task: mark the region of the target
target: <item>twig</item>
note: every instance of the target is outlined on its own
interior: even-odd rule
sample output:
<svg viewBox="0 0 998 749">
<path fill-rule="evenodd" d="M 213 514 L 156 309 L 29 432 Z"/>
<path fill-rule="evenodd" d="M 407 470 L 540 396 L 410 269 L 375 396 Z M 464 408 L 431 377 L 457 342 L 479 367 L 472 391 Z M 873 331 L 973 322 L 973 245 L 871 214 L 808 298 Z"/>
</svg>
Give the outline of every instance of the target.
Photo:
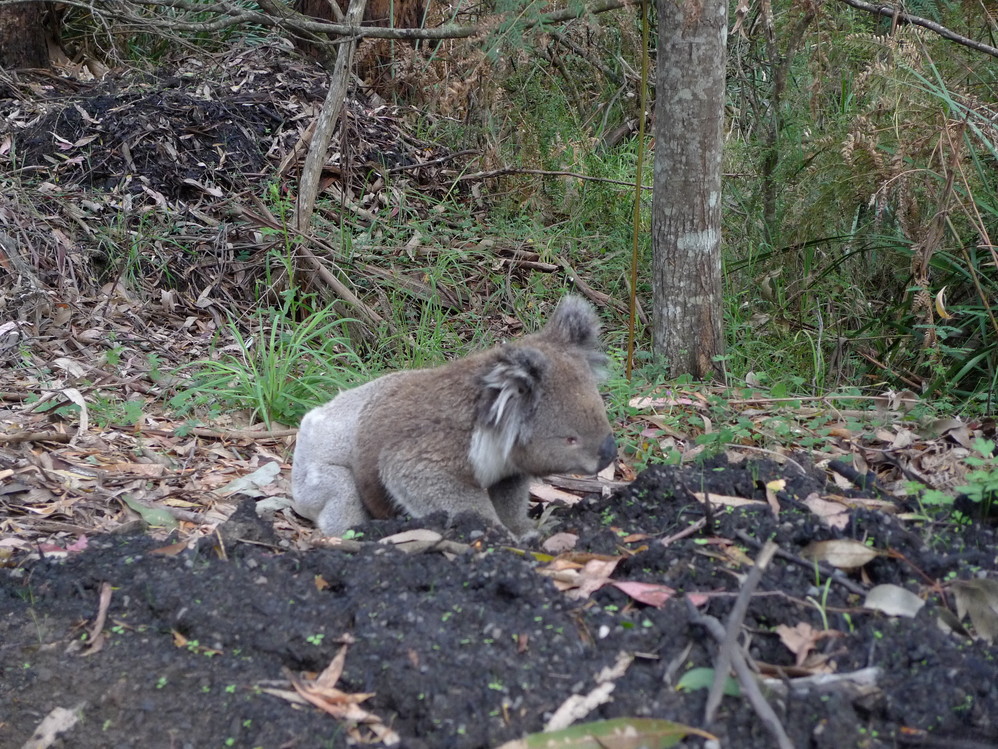
<svg viewBox="0 0 998 749">
<path fill-rule="evenodd" d="M 707 522 L 706 518 L 704 517 L 682 530 L 666 538 L 660 539 L 659 543 L 663 546 L 668 546 L 677 541 L 687 537 L 696 533 L 705 527 Z"/>
<path fill-rule="evenodd" d="M 819 571 L 828 577 L 831 581 L 860 596 L 864 596 L 868 593 L 863 587 L 840 575 L 822 563 L 806 559 L 782 550 L 778 550 L 777 555 L 781 558 L 813 571 L 817 565 Z M 735 534 L 739 539 L 756 549 L 761 547 L 762 543 L 745 532 L 738 530 Z"/>
<path fill-rule="evenodd" d="M 440 164 L 463 156 L 474 155 L 481 155 L 481 151 L 474 149 L 466 149 L 449 154 L 430 160 L 422 162 L 399 166 L 383 170 L 385 174 L 390 174 L 405 171 L 417 170 L 421 168 Z"/>
<path fill-rule="evenodd" d="M 803 402 L 818 402 L 838 400 L 887 400 L 887 396 L 881 395 L 850 395 L 827 394 L 818 396 L 780 397 L 760 397 L 737 399 L 727 399 L 726 403 L 733 405 L 765 404 L 772 403 Z M 916 405 L 920 402 L 918 398 L 908 398 L 902 397 L 895 400 L 900 404 L 905 403 Z"/>
<path fill-rule="evenodd" d="M 748 700 L 765 726 L 776 739 L 780 749 L 795 749 L 775 713 L 763 696 L 753 673 L 740 649 L 736 648 L 732 653 L 731 662 L 742 689 Z M 703 626 L 719 643 L 725 639 L 725 629 L 715 617 L 701 614 L 687 597 L 686 600 L 691 622 Z"/>
<path fill-rule="evenodd" d="M 104 642 L 104 637 L 103 632 L 112 595 L 112 587 L 110 583 L 103 581 L 100 587 L 98 612 L 93 626 L 88 633 L 88 644 L 82 655 L 90 655 L 98 652 L 102 649 Z"/>
<path fill-rule="evenodd" d="M 706 701 L 704 724 L 708 726 L 713 723 L 723 695 L 725 682 L 728 676 L 733 658 L 738 646 L 738 638 L 750 600 L 758 585 L 764 572 L 779 548 L 773 541 L 767 541 L 756 559 L 754 566 L 747 575 L 728 618 L 725 634 L 721 642 L 715 665 L 714 680 Z"/>
</svg>

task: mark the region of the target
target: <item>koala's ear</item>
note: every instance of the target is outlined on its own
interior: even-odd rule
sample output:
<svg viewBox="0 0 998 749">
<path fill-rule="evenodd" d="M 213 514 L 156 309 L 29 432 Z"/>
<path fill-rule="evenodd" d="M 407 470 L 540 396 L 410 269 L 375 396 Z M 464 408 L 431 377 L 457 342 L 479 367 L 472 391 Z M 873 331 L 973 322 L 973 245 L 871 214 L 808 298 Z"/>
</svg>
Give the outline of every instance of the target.
<svg viewBox="0 0 998 749">
<path fill-rule="evenodd" d="M 592 305 L 580 296 L 568 295 L 561 300 L 551 318 L 538 335 L 547 340 L 564 345 L 577 347 L 584 350 L 584 358 L 597 381 L 607 377 L 607 358 L 603 353 L 598 339 L 601 327 L 599 319 Z"/>
<path fill-rule="evenodd" d="M 562 298 L 550 319 L 540 333 L 546 339 L 563 344 L 598 350 L 599 346 L 598 338 L 600 330 L 600 321 L 591 304 L 580 296 L 569 295 Z"/>
<path fill-rule="evenodd" d="M 481 388 L 476 406 L 476 425 L 501 433 L 503 442 L 510 446 L 518 439 L 526 439 L 531 421 L 540 400 L 542 379 L 548 367 L 547 357 L 540 351 L 530 346 L 514 346 L 499 348 L 497 357 L 481 377 L 480 382 Z"/>
</svg>

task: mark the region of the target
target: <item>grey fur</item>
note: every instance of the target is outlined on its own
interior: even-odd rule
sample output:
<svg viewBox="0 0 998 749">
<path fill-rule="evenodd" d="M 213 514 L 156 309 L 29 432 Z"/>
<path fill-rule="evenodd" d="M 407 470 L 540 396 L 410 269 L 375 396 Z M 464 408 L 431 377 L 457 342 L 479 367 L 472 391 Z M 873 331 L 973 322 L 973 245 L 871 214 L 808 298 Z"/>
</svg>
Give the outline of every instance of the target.
<svg viewBox="0 0 998 749">
<path fill-rule="evenodd" d="M 616 447 L 597 384 L 604 375 L 606 360 L 598 345 L 599 324 L 594 309 L 580 297 L 566 296 L 540 333 L 431 369 L 396 372 L 350 390 L 308 413 L 301 423 L 291 478 L 296 511 L 315 521 L 324 534 L 334 535 L 369 518 L 404 510 L 417 517 L 440 509 L 451 514 L 467 509 L 519 536 L 534 530 L 527 514 L 530 478 L 558 472 L 596 473 L 616 458 Z"/>
</svg>

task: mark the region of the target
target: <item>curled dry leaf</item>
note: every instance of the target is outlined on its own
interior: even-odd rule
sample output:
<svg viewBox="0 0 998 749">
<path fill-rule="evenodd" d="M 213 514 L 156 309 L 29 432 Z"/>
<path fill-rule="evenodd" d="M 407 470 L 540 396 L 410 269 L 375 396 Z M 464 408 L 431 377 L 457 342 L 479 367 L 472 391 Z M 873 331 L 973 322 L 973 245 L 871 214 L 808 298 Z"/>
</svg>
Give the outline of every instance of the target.
<svg viewBox="0 0 998 749">
<path fill-rule="evenodd" d="M 797 667 L 803 667 L 810 653 L 817 645 L 820 640 L 832 637 L 841 637 L 842 633 L 835 630 L 817 630 L 806 622 L 800 622 L 793 627 L 782 624 L 775 629 L 783 645 L 795 655 Z"/>
<path fill-rule="evenodd" d="M 864 607 L 873 610 L 879 611 L 891 616 L 901 616 L 914 618 L 925 603 L 920 597 L 904 588 L 891 584 L 883 584 L 874 587 L 868 593 L 864 602 Z"/>
<path fill-rule="evenodd" d="M 946 306 L 945 294 L 947 286 L 943 286 L 937 293 L 935 297 L 934 304 L 936 312 L 939 318 L 945 320 L 952 319 L 954 316 L 947 311 Z"/>
<path fill-rule="evenodd" d="M 998 635 L 998 580 L 986 579 L 956 581 L 951 587 L 956 602 L 958 619 L 962 619 L 965 615 L 969 616 L 978 637 L 991 644 Z"/>
<path fill-rule="evenodd" d="M 400 742 L 399 736 L 385 725 L 378 716 L 361 708 L 359 704 L 374 695 L 370 693 L 346 693 L 336 687 L 344 667 L 347 645 L 343 645 L 327 667 L 314 679 L 305 678 L 287 671 L 287 675 L 298 696 L 337 719 L 344 720 L 354 724 L 349 731 L 355 742 L 362 743 L 382 743 L 389 746 L 396 745 Z M 361 725 L 367 728 L 367 733 L 359 730 Z"/>
<path fill-rule="evenodd" d="M 878 551 L 860 542 L 847 539 L 814 542 L 802 550 L 801 554 L 804 558 L 819 562 L 826 562 L 836 568 L 847 571 L 859 569 L 879 555 Z"/>
<path fill-rule="evenodd" d="M 578 554 L 569 553 L 558 557 L 545 567 L 538 568 L 539 573 L 551 578 L 557 588 L 573 599 L 584 599 L 610 581 L 610 577 L 621 558 L 600 555 Z"/>
<path fill-rule="evenodd" d="M 813 513 L 819 517 L 826 526 L 838 529 L 843 529 L 848 525 L 849 517 L 846 507 L 841 503 L 822 498 L 816 493 L 811 493 L 802 501 Z"/>
<path fill-rule="evenodd" d="M 660 608 L 671 598 L 676 594 L 676 590 L 664 585 L 631 581 L 611 581 L 611 584 L 635 600 L 645 604 Z"/>
</svg>

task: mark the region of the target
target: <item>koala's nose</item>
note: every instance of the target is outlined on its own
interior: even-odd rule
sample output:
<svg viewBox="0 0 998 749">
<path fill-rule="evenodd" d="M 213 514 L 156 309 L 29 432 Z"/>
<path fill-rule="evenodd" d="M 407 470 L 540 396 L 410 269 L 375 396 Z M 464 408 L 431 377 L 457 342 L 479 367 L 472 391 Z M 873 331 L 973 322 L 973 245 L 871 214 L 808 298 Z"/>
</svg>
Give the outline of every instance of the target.
<svg viewBox="0 0 998 749">
<path fill-rule="evenodd" d="M 612 433 L 605 438 L 598 451 L 599 464 L 597 472 L 603 469 L 616 459 L 617 455 L 617 445 Z"/>
</svg>

